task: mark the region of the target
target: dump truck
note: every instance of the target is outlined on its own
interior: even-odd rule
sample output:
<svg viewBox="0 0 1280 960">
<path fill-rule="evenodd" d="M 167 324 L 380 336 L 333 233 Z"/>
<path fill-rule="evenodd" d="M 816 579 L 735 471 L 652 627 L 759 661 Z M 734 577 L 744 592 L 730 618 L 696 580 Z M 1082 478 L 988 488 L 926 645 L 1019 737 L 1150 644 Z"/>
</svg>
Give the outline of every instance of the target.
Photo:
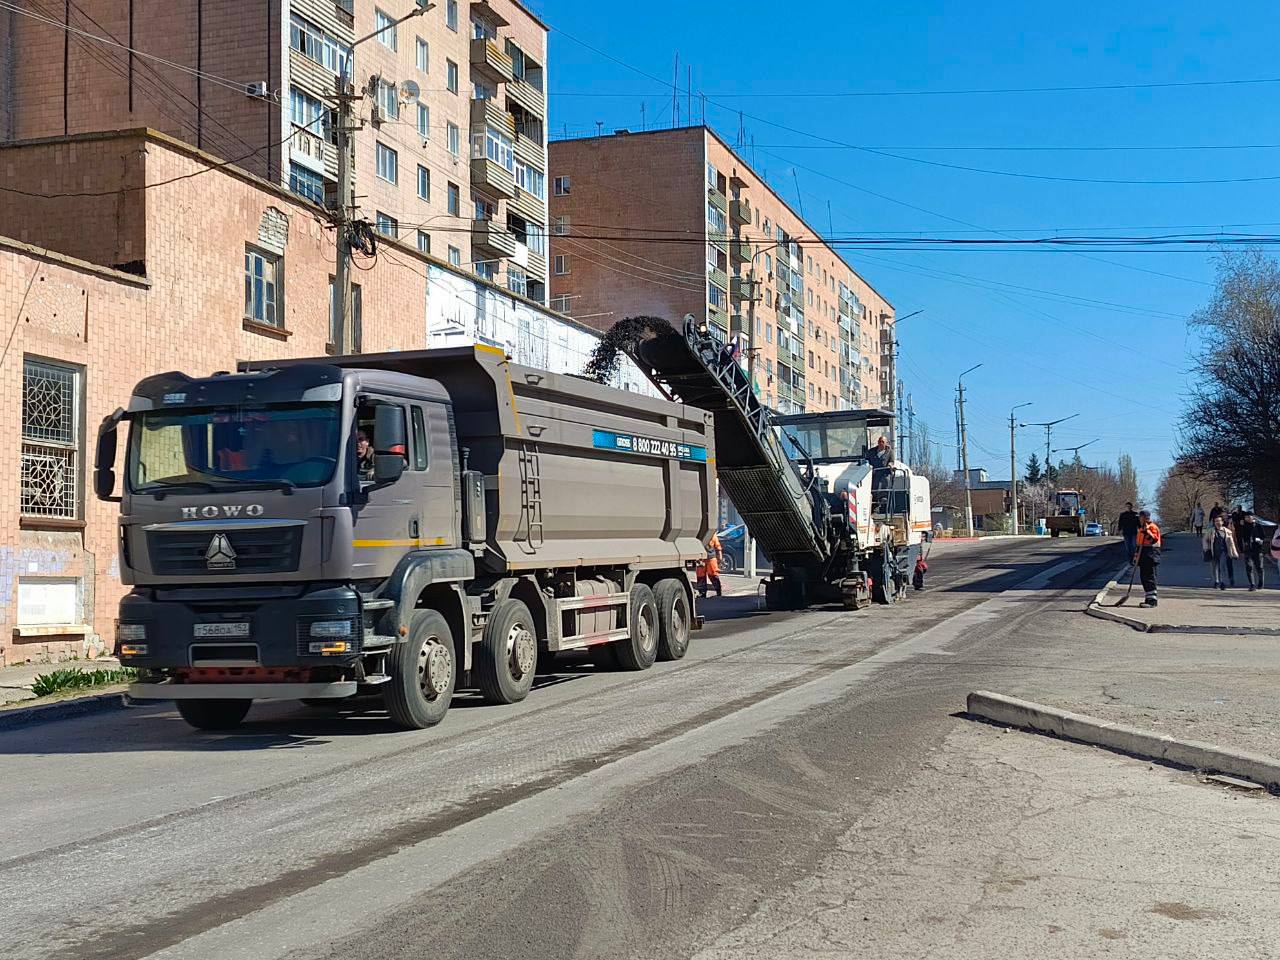
<svg viewBox="0 0 1280 960">
<path fill-rule="evenodd" d="M 1080 537 L 1084 536 L 1086 523 L 1085 494 L 1081 491 L 1074 489 L 1063 489 L 1055 492 L 1050 502 L 1049 515 L 1046 519 L 1046 527 L 1052 537 L 1058 537 L 1063 533 L 1070 533 Z"/>
<path fill-rule="evenodd" d="M 686 570 L 702 558 L 713 529 L 716 485 L 713 416 L 700 409 L 510 363 L 501 349 L 476 347 L 251 363 L 199 378 L 175 371 L 145 378 L 99 431 L 94 480 L 96 495 L 119 502 L 120 577 L 132 588 L 120 601 L 115 645 L 122 664 L 142 671 L 128 693 L 138 699 L 173 699 L 184 720 L 200 729 L 228 729 L 241 722 L 255 699 L 329 703 L 360 694 L 381 694 L 392 721 L 404 728 L 427 728 L 443 719 L 456 689 L 468 685 L 490 703 L 514 703 L 529 694 L 540 657 L 587 648 L 596 662 L 633 671 L 684 655 L 699 620 Z M 117 432 L 128 426 L 120 483 Z"/>
<path fill-rule="evenodd" d="M 860 410 L 778 416 L 760 401 L 735 349 L 705 325 L 686 318 L 681 328 L 650 318 L 651 323 L 629 323 L 620 347 L 669 400 L 708 410 L 713 415 L 718 480 L 773 567 L 764 589 L 769 609 L 798 609 L 814 603 L 839 603 L 856 610 L 872 602 L 891 603 L 904 599 L 915 559 L 932 526 L 929 482 L 901 464 L 873 466 L 871 454 L 873 434 L 883 436 L 894 419 L 891 411 Z"/>
</svg>

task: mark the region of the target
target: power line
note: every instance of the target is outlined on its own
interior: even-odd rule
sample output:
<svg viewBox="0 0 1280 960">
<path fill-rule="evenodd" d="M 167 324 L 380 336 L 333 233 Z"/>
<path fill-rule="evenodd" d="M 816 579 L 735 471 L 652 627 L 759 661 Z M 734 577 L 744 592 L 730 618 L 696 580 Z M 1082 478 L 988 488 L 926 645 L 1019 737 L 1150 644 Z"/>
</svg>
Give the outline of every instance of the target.
<svg viewBox="0 0 1280 960">
<path fill-rule="evenodd" d="M 1084 92 L 1258 85 L 1280 83 L 1280 78 L 1241 78 L 1239 79 L 1192 81 L 1162 81 L 1135 83 L 992 88 L 973 88 L 922 90 L 753 92 L 749 93 L 713 92 L 705 95 L 725 99 L 820 99 L 1028 94 L 1045 93 Z M 629 98 L 648 94 L 588 91 L 558 91 L 553 95 L 567 97 Z M 552 28 L 567 38 L 589 49 L 596 49 L 558 28 Z M 629 65 L 610 57 L 623 66 L 633 69 Z M 636 70 L 644 76 L 655 79 L 649 74 Z"/>
</svg>

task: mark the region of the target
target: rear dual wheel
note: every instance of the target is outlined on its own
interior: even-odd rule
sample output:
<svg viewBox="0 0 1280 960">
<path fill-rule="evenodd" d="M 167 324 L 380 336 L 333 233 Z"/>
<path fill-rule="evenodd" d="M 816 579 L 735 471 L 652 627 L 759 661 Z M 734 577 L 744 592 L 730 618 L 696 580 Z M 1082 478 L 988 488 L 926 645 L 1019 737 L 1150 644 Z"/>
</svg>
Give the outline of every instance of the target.
<svg viewBox="0 0 1280 960">
<path fill-rule="evenodd" d="M 658 654 L 659 637 L 661 632 L 658 609 L 653 590 L 647 584 L 635 583 L 630 594 L 629 636 L 612 644 L 613 651 L 619 668 L 630 671 L 647 670 L 655 661 Z"/>
<path fill-rule="evenodd" d="M 474 670 L 478 687 L 485 702 L 492 704 L 511 704 L 523 700 L 531 690 L 537 668 L 538 658 L 537 636 L 533 619 L 526 604 L 514 598 L 507 598 L 495 606 L 484 628 L 481 641 L 475 652 Z"/>
<path fill-rule="evenodd" d="M 657 660 L 669 661 L 681 659 L 687 652 L 692 624 L 690 604 L 685 582 L 671 577 L 658 582 L 653 589 L 658 614 L 659 630 Z"/>
</svg>

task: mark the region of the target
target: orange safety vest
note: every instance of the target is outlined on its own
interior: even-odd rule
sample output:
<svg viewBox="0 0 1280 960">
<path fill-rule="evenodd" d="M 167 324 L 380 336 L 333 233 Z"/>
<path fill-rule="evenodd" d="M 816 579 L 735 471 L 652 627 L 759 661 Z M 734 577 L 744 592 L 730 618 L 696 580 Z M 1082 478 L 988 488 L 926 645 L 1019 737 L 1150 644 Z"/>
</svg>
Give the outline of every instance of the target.
<svg viewBox="0 0 1280 960">
<path fill-rule="evenodd" d="M 1160 547 L 1162 543 L 1161 535 L 1159 527 L 1153 522 L 1149 521 L 1145 524 L 1140 526 L 1137 535 L 1137 544 L 1140 546 L 1151 546 Z"/>
<path fill-rule="evenodd" d="M 717 534 L 713 534 L 708 546 L 708 558 L 698 564 L 696 572 L 697 579 L 705 579 L 709 572 L 711 576 L 718 576 L 722 547 Z"/>
</svg>

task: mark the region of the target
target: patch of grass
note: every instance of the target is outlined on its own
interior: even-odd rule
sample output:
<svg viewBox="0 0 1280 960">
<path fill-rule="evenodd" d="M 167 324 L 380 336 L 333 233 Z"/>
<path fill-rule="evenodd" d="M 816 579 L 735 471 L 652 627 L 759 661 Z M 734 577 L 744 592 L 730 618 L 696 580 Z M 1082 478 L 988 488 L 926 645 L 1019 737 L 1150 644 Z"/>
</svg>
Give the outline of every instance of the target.
<svg viewBox="0 0 1280 960">
<path fill-rule="evenodd" d="M 54 670 L 47 674 L 40 674 L 35 678 L 31 689 L 37 698 L 48 696 L 59 692 L 125 683 L 137 678 L 138 672 L 135 668 L 82 670 L 66 668 Z"/>
</svg>

